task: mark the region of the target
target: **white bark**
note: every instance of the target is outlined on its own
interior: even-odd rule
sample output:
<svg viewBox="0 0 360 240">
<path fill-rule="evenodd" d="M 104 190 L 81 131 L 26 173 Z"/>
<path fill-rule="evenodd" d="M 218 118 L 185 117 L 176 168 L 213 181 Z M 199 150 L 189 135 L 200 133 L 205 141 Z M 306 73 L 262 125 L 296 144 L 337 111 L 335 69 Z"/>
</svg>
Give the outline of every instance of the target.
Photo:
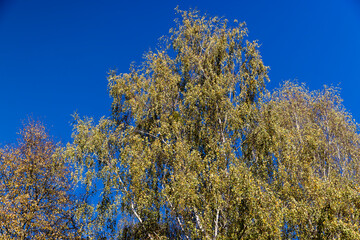
<svg viewBox="0 0 360 240">
<path fill-rule="evenodd" d="M 218 207 L 215 221 L 215 227 L 214 236 L 214 240 L 216 240 L 218 233 L 218 223 L 220 210 Z"/>
</svg>

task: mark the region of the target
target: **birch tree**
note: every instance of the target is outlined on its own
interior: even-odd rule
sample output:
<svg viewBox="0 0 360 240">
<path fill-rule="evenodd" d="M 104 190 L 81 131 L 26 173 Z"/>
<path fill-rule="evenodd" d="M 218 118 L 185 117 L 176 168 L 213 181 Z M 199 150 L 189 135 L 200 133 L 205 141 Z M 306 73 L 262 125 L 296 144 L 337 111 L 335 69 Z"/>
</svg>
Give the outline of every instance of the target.
<svg viewBox="0 0 360 240">
<path fill-rule="evenodd" d="M 267 182 L 256 178 L 243 162 L 242 144 L 253 123 L 258 100 L 264 89 L 268 68 L 264 65 L 258 50 L 258 42 L 245 40 L 248 33 L 244 23 L 232 23 L 230 28 L 228 20 L 201 16 L 195 11 L 177 11 L 181 16 L 176 22 L 176 27 L 170 30 L 170 36 L 165 39 L 163 48 L 147 53 L 143 64 L 138 67 L 133 66 L 128 74 L 109 73 L 109 92 L 113 100 L 111 117 L 104 117 L 97 124 L 91 119 L 78 119 L 74 127 L 74 143 L 68 147 L 68 154 L 78 166 L 78 176 L 91 192 L 101 192 L 98 205 L 84 205 L 81 212 L 93 213 L 89 228 L 106 236 L 119 225 L 121 234 L 128 234 L 129 238 L 153 239 L 162 237 L 192 239 L 198 238 L 211 239 L 244 237 L 262 239 L 279 236 L 280 232 L 276 222 L 280 222 L 279 205 L 275 195 L 269 191 Z M 95 183 L 101 183 L 102 188 L 96 188 Z M 115 221 L 119 218 L 128 222 Z"/>
<path fill-rule="evenodd" d="M 343 106 L 338 89 L 331 87 L 326 87 L 320 91 L 310 91 L 303 85 L 286 82 L 281 88 L 273 92 L 270 97 L 261 104 L 258 126 L 248 137 L 251 146 L 248 150 L 254 158 L 250 158 L 248 164 L 255 175 L 270 183 L 273 192 L 275 192 L 281 202 L 284 224 L 282 235 L 282 239 L 360 239 L 360 194 L 360 140 L 358 132 L 358 126 L 350 114 Z"/>
<path fill-rule="evenodd" d="M 76 165 L 76 176 L 87 190 L 88 200 L 77 212 L 87 224 L 88 238 L 157 239 L 359 239 L 359 138 L 357 125 L 343 108 L 338 94 L 330 88 L 313 94 L 301 86 L 288 84 L 271 94 L 266 91 L 265 84 L 268 79 L 268 67 L 263 63 L 257 42 L 247 40 L 248 31 L 244 23 L 232 23 L 222 18 L 202 16 L 195 11 L 178 11 L 180 17 L 176 22 L 176 26 L 162 41 L 159 49 L 147 53 L 141 65 L 131 67 L 128 73 L 109 72 L 109 93 L 112 99 L 111 116 L 104 116 L 99 122 L 77 116 L 73 134 L 74 142 L 67 147 L 67 155 Z"/>
</svg>

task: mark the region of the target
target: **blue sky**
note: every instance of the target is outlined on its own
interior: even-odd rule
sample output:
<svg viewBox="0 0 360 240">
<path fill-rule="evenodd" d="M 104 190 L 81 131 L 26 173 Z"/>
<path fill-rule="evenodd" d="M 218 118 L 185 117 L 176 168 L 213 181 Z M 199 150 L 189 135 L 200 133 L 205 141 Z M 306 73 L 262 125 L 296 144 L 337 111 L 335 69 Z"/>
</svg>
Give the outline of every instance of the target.
<svg viewBox="0 0 360 240">
<path fill-rule="evenodd" d="M 169 28 L 174 26 L 175 8 L 178 4 L 181 9 L 195 8 L 211 16 L 221 16 L 231 20 L 236 19 L 247 22 L 250 39 L 258 39 L 261 46 L 260 50 L 266 65 L 271 66 L 269 89 L 276 87 L 283 81 L 296 79 L 300 82 L 305 82 L 312 90 L 321 88 L 324 84 L 342 87 L 341 95 L 347 108 L 359 123 L 360 115 L 360 0 L 275 0 L 169 1 L 145 1 L 141 0 L 125 1 L 64 0 L 60 1 L 29 0 L 0 0 L 0 114 L 0 144 L 6 144 L 14 141 L 21 124 L 29 115 L 44 122 L 55 137 L 65 143 L 71 140 L 71 115 L 76 111 L 82 116 L 91 116 L 98 118 L 103 115 L 109 115 L 111 100 L 108 96 L 106 74 L 111 69 L 116 69 L 120 72 L 127 72 L 131 62 L 140 62 L 144 52 L 155 48 L 159 37 L 168 33 Z"/>
</svg>

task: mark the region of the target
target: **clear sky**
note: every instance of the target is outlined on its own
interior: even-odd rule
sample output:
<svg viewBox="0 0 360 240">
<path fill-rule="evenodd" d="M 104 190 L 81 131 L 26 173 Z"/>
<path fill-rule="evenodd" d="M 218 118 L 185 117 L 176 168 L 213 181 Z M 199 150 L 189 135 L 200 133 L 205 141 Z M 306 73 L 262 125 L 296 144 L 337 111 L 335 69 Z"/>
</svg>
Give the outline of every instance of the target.
<svg viewBox="0 0 360 240">
<path fill-rule="evenodd" d="M 261 46 L 260 50 L 266 65 L 270 66 L 271 90 L 285 80 L 296 79 L 300 82 L 305 82 L 312 90 L 321 88 L 324 84 L 340 86 L 344 104 L 360 123 L 360 0 L 224 0 L 220 1 L 206 0 L 201 1 L 141 0 L 118 1 L 72 0 L 0 0 L 0 143 L 6 144 L 14 141 L 22 122 L 30 115 L 46 124 L 51 134 L 64 143 L 71 140 L 71 115 L 76 111 L 82 116 L 93 116 L 97 118 L 103 115 L 109 115 L 111 101 L 107 93 L 106 73 L 111 69 L 116 69 L 120 72 L 127 72 L 131 62 L 140 62 L 144 52 L 155 48 L 159 37 L 168 33 L 169 28 L 174 26 L 173 20 L 176 16 L 174 9 L 178 4 L 181 9 L 195 8 L 211 16 L 221 16 L 231 20 L 236 19 L 247 22 L 250 39 L 258 39 Z"/>
</svg>

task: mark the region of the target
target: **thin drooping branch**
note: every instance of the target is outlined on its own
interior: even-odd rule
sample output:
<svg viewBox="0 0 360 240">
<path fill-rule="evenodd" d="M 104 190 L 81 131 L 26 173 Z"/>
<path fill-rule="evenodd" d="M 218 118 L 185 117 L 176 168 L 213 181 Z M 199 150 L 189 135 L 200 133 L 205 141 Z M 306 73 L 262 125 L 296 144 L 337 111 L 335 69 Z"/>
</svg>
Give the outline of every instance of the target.
<svg viewBox="0 0 360 240">
<path fill-rule="evenodd" d="M 201 223 L 201 221 L 196 210 L 194 210 L 196 220 L 197 224 L 198 225 L 200 229 L 203 233 L 204 234 L 206 239 L 210 239 L 209 238 L 206 232 Z"/>
<path fill-rule="evenodd" d="M 150 136 L 158 139 L 162 142 L 168 146 L 170 146 L 167 142 L 162 139 L 161 139 L 157 136 L 154 135 L 150 133 L 145 132 L 141 130 L 136 130 L 137 132 Z"/>
<path fill-rule="evenodd" d="M 131 208 L 133 213 L 144 228 L 146 230 L 142 223 L 143 223 L 143 221 L 137 212 L 135 208 L 135 206 L 133 202 L 131 201 L 130 200 L 131 204 Z M 120 176 L 118 176 L 118 178 L 124 190 L 128 195 L 129 193 L 129 192 L 126 188 L 124 183 Z M 150 233 L 148 233 L 148 237 L 151 239 L 153 239 L 153 238 Z"/>
<path fill-rule="evenodd" d="M 176 217 L 177 221 L 181 229 L 185 235 L 186 240 L 187 239 L 190 239 L 187 235 L 184 228 L 182 223 L 179 217 L 177 215 Z M 171 202 L 171 200 L 170 202 L 167 196 L 166 197 L 167 201 L 169 204 L 171 208 L 171 210 L 172 208 L 174 212 L 175 210 Z"/>
</svg>

